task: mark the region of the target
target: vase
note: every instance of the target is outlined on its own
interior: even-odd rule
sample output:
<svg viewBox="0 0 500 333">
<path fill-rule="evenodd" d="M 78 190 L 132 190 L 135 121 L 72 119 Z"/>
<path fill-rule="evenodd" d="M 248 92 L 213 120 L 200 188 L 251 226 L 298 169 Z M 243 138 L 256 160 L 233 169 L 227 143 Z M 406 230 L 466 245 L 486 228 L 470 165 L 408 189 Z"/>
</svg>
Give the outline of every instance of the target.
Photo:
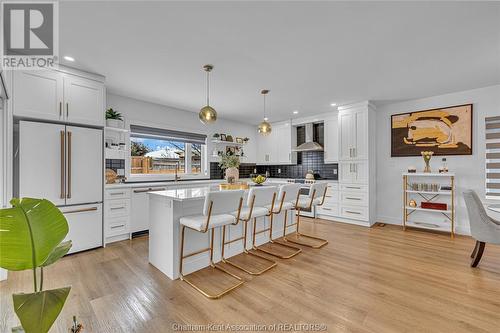
<svg viewBox="0 0 500 333">
<path fill-rule="evenodd" d="M 124 122 L 122 120 L 114 119 L 106 119 L 106 125 L 107 127 L 120 128 L 120 129 L 124 128 Z"/>
<path fill-rule="evenodd" d="M 432 172 L 430 166 L 430 159 L 424 159 L 425 165 L 424 171 L 422 172 L 426 173 L 430 173 Z"/>
<path fill-rule="evenodd" d="M 230 179 L 235 180 L 233 181 L 238 181 L 239 179 L 239 169 L 235 167 L 229 167 L 231 168 L 227 168 L 225 174 L 226 172 L 226 176 L 225 177 L 227 181 Z"/>
</svg>

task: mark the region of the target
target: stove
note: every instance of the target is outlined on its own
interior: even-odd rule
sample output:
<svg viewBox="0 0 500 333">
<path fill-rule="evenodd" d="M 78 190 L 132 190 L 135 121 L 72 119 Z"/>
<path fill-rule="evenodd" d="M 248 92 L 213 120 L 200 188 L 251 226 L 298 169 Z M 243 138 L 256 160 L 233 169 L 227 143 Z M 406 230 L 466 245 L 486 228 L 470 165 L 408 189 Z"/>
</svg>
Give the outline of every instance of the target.
<svg viewBox="0 0 500 333">
<path fill-rule="evenodd" d="M 288 179 L 287 182 L 290 183 L 309 184 L 307 185 L 313 184 L 317 181 L 314 179 L 296 178 L 298 179 Z"/>
</svg>

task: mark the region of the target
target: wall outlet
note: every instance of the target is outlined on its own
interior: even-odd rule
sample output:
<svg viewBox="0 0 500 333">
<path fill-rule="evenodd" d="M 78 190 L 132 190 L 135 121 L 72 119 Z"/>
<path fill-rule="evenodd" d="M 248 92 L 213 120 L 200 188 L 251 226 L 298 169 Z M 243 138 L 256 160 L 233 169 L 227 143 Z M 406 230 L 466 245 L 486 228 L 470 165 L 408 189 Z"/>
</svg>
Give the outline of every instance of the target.
<svg viewBox="0 0 500 333">
<path fill-rule="evenodd" d="M 277 171 L 279 175 L 280 173 L 281 175 L 281 169 L 279 167 Z"/>
<path fill-rule="evenodd" d="M 338 174 L 338 170 L 336 169 L 334 169 L 333 172 L 334 175 L 337 175 Z"/>
</svg>

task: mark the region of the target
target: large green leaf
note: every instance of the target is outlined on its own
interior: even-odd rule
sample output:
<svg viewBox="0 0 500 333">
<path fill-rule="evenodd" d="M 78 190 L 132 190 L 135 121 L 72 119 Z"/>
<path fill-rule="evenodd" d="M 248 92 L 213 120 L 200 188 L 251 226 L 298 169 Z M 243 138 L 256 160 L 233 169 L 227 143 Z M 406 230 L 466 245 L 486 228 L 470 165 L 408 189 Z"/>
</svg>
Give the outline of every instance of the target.
<svg viewBox="0 0 500 333">
<path fill-rule="evenodd" d="M 61 311 L 71 288 L 69 287 L 43 291 L 29 294 L 13 294 L 14 309 L 19 318 L 26 333 L 44 333 L 48 332 Z"/>
<path fill-rule="evenodd" d="M 23 198 L 22 200 L 14 199 L 10 202 L 15 207 L 0 210 L 0 267 L 10 270 L 23 270 L 38 267 L 46 261 L 49 256 L 65 237 L 68 232 L 68 225 L 64 216 L 57 207 L 47 200 L 41 199 Z"/>
<path fill-rule="evenodd" d="M 68 240 L 59 244 L 49 255 L 47 259 L 42 265 L 42 267 L 45 267 L 50 265 L 54 263 L 62 257 L 68 253 L 71 248 L 72 244 L 72 240 Z"/>
</svg>

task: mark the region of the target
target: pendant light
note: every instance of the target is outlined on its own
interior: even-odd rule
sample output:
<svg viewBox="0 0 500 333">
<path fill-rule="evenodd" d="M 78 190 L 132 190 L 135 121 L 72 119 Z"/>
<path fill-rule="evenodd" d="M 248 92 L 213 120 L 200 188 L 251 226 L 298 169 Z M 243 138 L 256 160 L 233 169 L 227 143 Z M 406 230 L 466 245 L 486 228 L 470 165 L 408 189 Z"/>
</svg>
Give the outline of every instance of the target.
<svg viewBox="0 0 500 333">
<path fill-rule="evenodd" d="M 266 116 L 266 96 L 269 92 L 269 90 L 262 90 L 261 93 L 263 95 L 264 105 L 263 103 L 264 109 L 264 120 L 259 124 L 258 128 L 258 132 L 262 135 L 266 136 L 270 134 L 272 130 L 271 125 L 271 124 L 267 122 L 268 118 Z"/>
<path fill-rule="evenodd" d="M 210 73 L 213 69 L 213 65 L 208 64 L 203 66 L 204 71 L 207 73 L 207 105 L 202 108 L 201 109 L 199 113 L 199 118 L 202 123 L 206 124 L 210 124 L 214 123 L 217 119 L 217 114 L 216 110 L 209 105 L 209 98 L 210 88 L 209 75 Z"/>
</svg>

